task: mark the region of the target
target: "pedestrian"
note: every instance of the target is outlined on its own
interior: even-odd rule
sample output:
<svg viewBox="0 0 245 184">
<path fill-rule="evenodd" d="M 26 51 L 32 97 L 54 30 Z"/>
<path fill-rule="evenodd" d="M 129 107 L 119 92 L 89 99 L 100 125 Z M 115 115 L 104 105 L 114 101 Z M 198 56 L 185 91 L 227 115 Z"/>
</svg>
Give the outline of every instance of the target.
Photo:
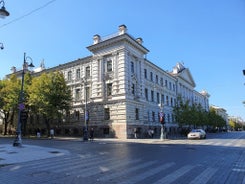
<svg viewBox="0 0 245 184">
<path fill-rule="evenodd" d="M 37 138 L 40 138 L 41 136 L 40 129 L 38 127 L 36 133 L 37 134 Z"/>
<path fill-rule="evenodd" d="M 154 131 L 155 130 L 151 129 L 151 138 L 155 137 L 154 136 Z"/>
<path fill-rule="evenodd" d="M 92 127 L 90 130 L 90 140 L 93 141 L 94 137 L 94 129 Z"/>
<path fill-rule="evenodd" d="M 54 137 L 54 129 L 52 127 L 50 130 L 50 138 L 53 139 Z"/>
<path fill-rule="evenodd" d="M 134 133 L 135 139 L 137 139 L 137 135 L 138 133 L 137 128 L 134 128 Z"/>
</svg>

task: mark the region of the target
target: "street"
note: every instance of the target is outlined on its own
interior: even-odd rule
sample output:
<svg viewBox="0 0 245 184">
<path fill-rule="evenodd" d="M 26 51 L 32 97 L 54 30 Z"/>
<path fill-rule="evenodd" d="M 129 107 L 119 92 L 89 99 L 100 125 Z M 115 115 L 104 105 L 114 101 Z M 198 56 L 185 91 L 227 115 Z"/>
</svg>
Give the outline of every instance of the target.
<svg viewBox="0 0 245 184">
<path fill-rule="evenodd" d="M 207 139 L 201 140 L 192 140 L 182 139 L 168 140 L 152 139 L 128 141 L 108 141 L 105 139 L 98 139 L 92 142 L 84 142 L 80 140 L 62 140 L 54 139 L 52 140 L 24 139 L 22 144 L 31 145 L 35 145 L 58 149 L 67 150 L 67 153 L 63 155 L 58 155 L 54 157 L 0 166 L 0 183 L 8 184 L 21 183 L 44 183 L 59 184 L 63 183 L 68 184 L 77 184 L 84 183 L 89 184 L 100 183 L 105 184 L 111 183 L 128 184 L 132 183 L 149 184 L 165 184 L 169 183 L 194 184 L 205 183 L 214 184 L 245 184 L 245 131 L 233 132 L 212 134 L 208 134 Z M 11 144 L 13 140 L 9 138 L 0 138 L 0 145 L 9 143 Z"/>
</svg>

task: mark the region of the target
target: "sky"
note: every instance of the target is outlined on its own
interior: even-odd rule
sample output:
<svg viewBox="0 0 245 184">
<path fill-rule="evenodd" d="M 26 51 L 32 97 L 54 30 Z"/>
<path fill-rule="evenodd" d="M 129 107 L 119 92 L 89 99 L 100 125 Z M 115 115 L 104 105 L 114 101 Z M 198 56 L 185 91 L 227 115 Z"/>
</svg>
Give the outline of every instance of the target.
<svg viewBox="0 0 245 184">
<path fill-rule="evenodd" d="M 4 44 L 4 49 L 0 51 L 0 80 L 10 73 L 11 66 L 21 69 L 23 62 L 24 52 L 31 58 L 35 66 L 39 67 L 42 60 L 44 60 L 45 66 L 49 68 L 91 55 L 86 47 L 92 45 L 94 35 L 98 34 L 103 37 L 116 33 L 119 25 L 126 24 L 129 34 L 136 38 L 142 37 L 144 46 L 150 51 L 146 58 L 166 71 L 171 71 L 177 62 L 181 62 L 189 69 L 196 84 L 196 91 L 206 90 L 210 95 L 209 104 L 224 108 L 229 116 L 241 117 L 245 121 L 245 107 L 242 103 L 245 99 L 245 77 L 242 72 L 245 68 L 245 0 L 122 0 L 21 0 L 5 0 L 5 8 L 11 14 L 4 19 L 0 18 L 0 43 Z"/>
</svg>

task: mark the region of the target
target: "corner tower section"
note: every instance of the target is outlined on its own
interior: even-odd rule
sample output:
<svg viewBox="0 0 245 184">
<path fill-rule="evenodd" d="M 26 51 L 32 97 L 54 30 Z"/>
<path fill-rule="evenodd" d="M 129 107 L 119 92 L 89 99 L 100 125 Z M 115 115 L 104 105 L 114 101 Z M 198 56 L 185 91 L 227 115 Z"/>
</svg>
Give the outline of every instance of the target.
<svg viewBox="0 0 245 184">
<path fill-rule="evenodd" d="M 143 82 L 142 73 L 145 55 L 150 51 L 142 45 L 142 39 L 140 38 L 135 39 L 127 33 L 127 27 L 124 25 L 120 25 L 117 33 L 104 37 L 97 34 L 93 36 L 93 45 L 87 47 L 92 54 L 93 69 L 92 74 L 93 92 L 92 90 L 93 102 L 98 104 L 100 111 L 104 113 L 104 119 L 100 121 L 107 126 L 109 125 L 114 132 L 116 137 L 121 138 L 129 138 L 129 135 L 132 135 L 133 128 L 136 121 L 140 121 L 140 117 L 136 117 L 136 113 L 137 106 L 142 106 L 139 100 L 135 100 L 142 95 L 141 83 Z"/>
</svg>

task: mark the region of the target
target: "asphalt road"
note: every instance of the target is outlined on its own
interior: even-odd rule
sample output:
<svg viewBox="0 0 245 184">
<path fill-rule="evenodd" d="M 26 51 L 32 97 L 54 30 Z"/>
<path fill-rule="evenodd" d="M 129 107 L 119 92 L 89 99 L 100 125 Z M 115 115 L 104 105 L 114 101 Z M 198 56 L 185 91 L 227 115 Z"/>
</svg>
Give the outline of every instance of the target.
<svg viewBox="0 0 245 184">
<path fill-rule="evenodd" d="M 104 184 L 113 183 L 127 184 L 131 183 L 150 184 L 169 184 L 167 183 L 196 184 L 202 183 L 219 184 L 245 184 L 245 132 L 231 132 L 227 133 L 209 134 L 206 140 L 189 140 L 185 139 L 175 140 L 166 140 L 162 141 L 154 139 L 150 140 L 142 140 L 130 142 L 117 141 L 97 140 L 93 142 L 84 142 L 80 140 L 46 140 L 24 139 L 22 143 L 30 145 L 35 145 L 52 148 L 66 150 L 70 153 L 61 156 L 26 162 L 0 167 L 0 182 L 5 184 L 10 183 L 45 183 L 60 184 L 64 183 L 81 184 L 79 183 L 93 184 L 100 183 Z M 7 143 L 12 139 L 0 138 L 0 144 Z"/>
</svg>

